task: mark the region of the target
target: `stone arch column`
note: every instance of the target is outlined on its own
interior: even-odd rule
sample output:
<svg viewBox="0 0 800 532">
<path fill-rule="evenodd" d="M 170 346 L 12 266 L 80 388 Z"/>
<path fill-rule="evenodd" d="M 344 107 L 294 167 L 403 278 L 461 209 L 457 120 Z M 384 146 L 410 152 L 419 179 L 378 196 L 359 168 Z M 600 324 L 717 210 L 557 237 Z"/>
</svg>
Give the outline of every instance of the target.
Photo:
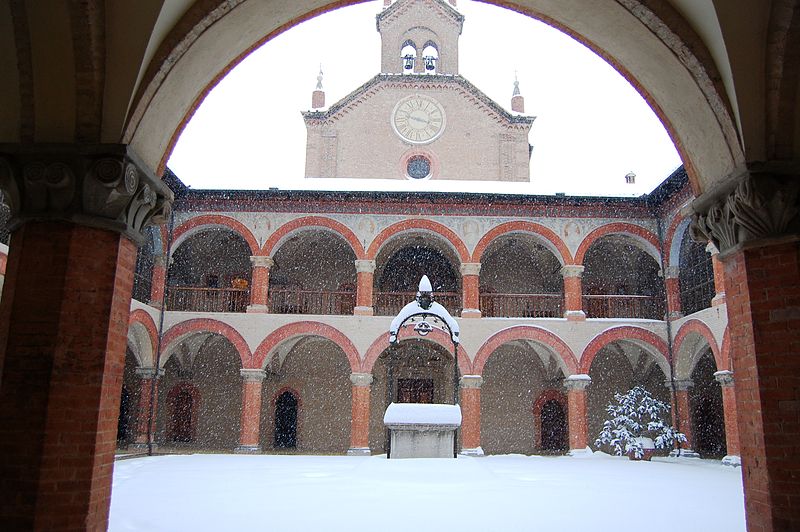
<svg viewBox="0 0 800 532">
<path fill-rule="evenodd" d="M 711 255 L 715 290 L 715 296 L 712 298 L 711 305 L 714 306 L 725 304 L 726 300 L 725 290 L 724 267 L 719 257 L 719 251 L 713 243 L 709 242 L 706 249 Z"/>
<path fill-rule="evenodd" d="M 137 410 L 136 434 L 132 447 L 137 448 L 146 448 L 150 445 L 154 445 L 154 439 L 155 429 L 150 434 L 150 412 L 152 407 L 153 430 L 155 427 L 155 421 L 157 418 L 157 409 L 158 401 L 152 400 L 158 397 L 158 379 L 163 376 L 165 372 L 164 368 L 144 367 L 136 368 L 136 374 L 140 379 L 140 385 L 139 402 Z"/>
<path fill-rule="evenodd" d="M 464 375 L 459 379 L 460 391 L 460 403 L 462 414 L 462 422 L 461 431 L 462 447 L 461 454 L 475 456 L 481 456 L 484 454 L 481 446 L 481 400 L 480 391 L 483 380 L 482 376 L 478 375 Z"/>
<path fill-rule="evenodd" d="M 481 318 L 479 283 L 479 277 L 481 266 L 480 262 L 475 263 L 462 263 L 460 269 L 462 276 L 462 307 L 461 318 Z"/>
<path fill-rule="evenodd" d="M 252 278 L 250 292 L 250 304 L 247 308 L 247 312 L 254 312 L 264 313 L 269 312 L 269 302 L 268 298 L 270 269 L 274 264 L 273 258 L 267 256 L 251 256 L 250 259 L 252 266 Z"/>
<path fill-rule="evenodd" d="M 242 378 L 242 398 L 240 432 L 240 439 L 235 451 L 239 453 L 256 453 L 262 451 L 259 444 L 260 438 L 260 419 L 262 403 L 262 384 L 267 372 L 260 369 L 240 369 L 240 374 Z"/>
<path fill-rule="evenodd" d="M 565 308 L 564 317 L 569 320 L 577 321 L 586 320 L 586 315 L 583 310 L 582 291 L 581 280 L 585 267 L 581 265 L 566 265 L 561 268 L 561 273 L 564 279 L 564 296 Z"/>
<path fill-rule="evenodd" d="M 722 460 L 723 465 L 737 466 L 741 465 L 739 436 L 739 432 L 737 424 L 737 414 L 736 397 L 733 372 L 728 370 L 722 370 L 717 372 L 713 375 L 722 388 L 723 407 L 725 427 L 727 455 Z"/>
<path fill-rule="evenodd" d="M 567 391 L 568 412 L 569 454 L 573 455 L 585 452 L 588 447 L 588 427 L 587 412 L 586 389 L 591 383 L 591 378 L 585 374 L 575 374 L 564 379 L 563 384 Z"/>
<path fill-rule="evenodd" d="M 370 316 L 374 314 L 373 303 L 373 291 L 374 273 L 376 266 L 375 260 L 356 260 L 355 264 L 357 275 L 356 305 L 354 309 L 354 315 L 361 315 Z"/>
<path fill-rule="evenodd" d="M 683 316 L 681 301 L 681 294 L 679 272 L 679 267 L 675 266 L 668 266 L 665 271 L 665 287 L 667 307 L 668 319 L 672 320 L 677 319 Z"/>
<path fill-rule="evenodd" d="M 681 448 L 672 451 L 670 455 L 691 458 L 699 458 L 699 454 L 694 451 L 694 439 L 689 394 L 689 390 L 694 384 L 691 379 L 684 379 L 671 381 L 669 379 L 665 384 L 670 390 L 672 397 L 672 423 L 675 428 L 686 436 L 686 440 Z"/>
<path fill-rule="evenodd" d="M 157 308 L 162 308 L 165 294 L 165 286 L 167 271 L 167 258 L 164 254 L 154 255 L 151 283 L 150 305 Z"/>
<path fill-rule="evenodd" d="M 352 385 L 351 436 L 351 445 L 346 454 L 354 456 L 371 454 L 369 446 L 369 431 L 370 399 L 371 385 L 373 381 L 373 377 L 371 373 L 352 373 L 350 377 Z"/>
</svg>

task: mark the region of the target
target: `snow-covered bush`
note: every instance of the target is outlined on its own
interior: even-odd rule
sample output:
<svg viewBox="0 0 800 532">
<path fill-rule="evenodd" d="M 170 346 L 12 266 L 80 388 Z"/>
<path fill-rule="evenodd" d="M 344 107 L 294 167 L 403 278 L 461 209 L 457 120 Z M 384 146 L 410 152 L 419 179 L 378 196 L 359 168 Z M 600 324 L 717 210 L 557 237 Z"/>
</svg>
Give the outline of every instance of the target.
<svg viewBox="0 0 800 532">
<path fill-rule="evenodd" d="M 612 402 L 606 408 L 609 418 L 604 421 L 603 428 L 595 441 L 595 445 L 612 445 L 616 455 L 629 454 L 640 460 L 644 455 L 643 438 L 651 438 L 656 448 L 670 447 L 676 442 L 686 442 L 686 436 L 664 422 L 664 418 L 670 411 L 669 405 L 655 398 L 643 386 L 637 386 L 624 394 L 614 394 L 616 403 Z"/>
</svg>

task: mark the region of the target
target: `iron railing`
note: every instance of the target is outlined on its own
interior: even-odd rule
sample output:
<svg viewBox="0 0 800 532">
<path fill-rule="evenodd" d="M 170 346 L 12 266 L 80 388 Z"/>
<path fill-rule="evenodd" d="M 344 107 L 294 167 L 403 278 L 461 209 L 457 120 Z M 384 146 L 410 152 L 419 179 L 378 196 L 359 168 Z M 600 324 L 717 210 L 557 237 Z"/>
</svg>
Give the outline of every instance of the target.
<svg viewBox="0 0 800 532">
<path fill-rule="evenodd" d="M 480 294 L 480 305 L 481 315 L 485 317 L 507 317 L 542 318 L 563 317 L 563 294 Z"/>
<path fill-rule="evenodd" d="M 249 289 L 231 288 L 213 288 L 191 287 L 173 286 L 168 289 L 167 308 L 172 311 L 215 312 L 245 312 L 249 301 Z"/>
<path fill-rule="evenodd" d="M 663 297 L 639 295 L 583 295 L 583 308 L 588 318 L 638 318 L 664 320 L 664 302 Z"/>
<path fill-rule="evenodd" d="M 269 289 L 269 308 L 271 313 L 284 314 L 344 315 L 352 315 L 354 310 L 356 295 L 353 291 L 315 291 L 295 289 Z"/>
<path fill-rule="evenodd" d="M 398 314 L 401 309 L 408 303 L 414 300 L 416 296 L 416 292 L 377 292 L 373 294 L 373 300 L 374 314 L 380 316 L 392 316 Z M 452 292 L 434 292 L 435 301 L 447 309 L 450 314 L 455 315 L 459 314 L 462 308 L 462 297 L 460 293 Z"/>
</svg>

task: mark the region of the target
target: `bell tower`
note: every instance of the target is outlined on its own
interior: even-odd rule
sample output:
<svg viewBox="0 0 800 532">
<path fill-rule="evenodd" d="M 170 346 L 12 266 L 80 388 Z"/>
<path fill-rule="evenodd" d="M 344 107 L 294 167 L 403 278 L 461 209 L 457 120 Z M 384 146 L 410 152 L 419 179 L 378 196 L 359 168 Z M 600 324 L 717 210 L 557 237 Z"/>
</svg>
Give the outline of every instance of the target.
<svg viewBox="0 0 800 532">
<path fill-rule="evenodd" d="M 462 30 L 464 18 L 454 7 L 456 0 L 397 0 L 393 2 L 386 0 L 384 10 L 376 16 L 376 25 L 382 41 L 381 60 L 381 74 L 435 74 L 458 75 L 458 40 Z"/>
</svg>

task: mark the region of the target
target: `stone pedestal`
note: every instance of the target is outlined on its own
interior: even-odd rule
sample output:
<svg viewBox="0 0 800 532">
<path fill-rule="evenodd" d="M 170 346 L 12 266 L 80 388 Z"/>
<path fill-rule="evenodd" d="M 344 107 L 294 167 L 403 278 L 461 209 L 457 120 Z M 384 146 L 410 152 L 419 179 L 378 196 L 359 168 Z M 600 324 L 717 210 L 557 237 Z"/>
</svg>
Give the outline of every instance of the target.
<svg viewBox="0 0 800 532">
<path fill-rule="evenodd" d="M 387 458 L 454 458 L 455 431 L 461 426 L 461 411 L 459 405 L 395 403 L 391 403 L 388 407 L 384 417 L 384 424 L 390 431 L 390 452 Z"/>
</svg>

